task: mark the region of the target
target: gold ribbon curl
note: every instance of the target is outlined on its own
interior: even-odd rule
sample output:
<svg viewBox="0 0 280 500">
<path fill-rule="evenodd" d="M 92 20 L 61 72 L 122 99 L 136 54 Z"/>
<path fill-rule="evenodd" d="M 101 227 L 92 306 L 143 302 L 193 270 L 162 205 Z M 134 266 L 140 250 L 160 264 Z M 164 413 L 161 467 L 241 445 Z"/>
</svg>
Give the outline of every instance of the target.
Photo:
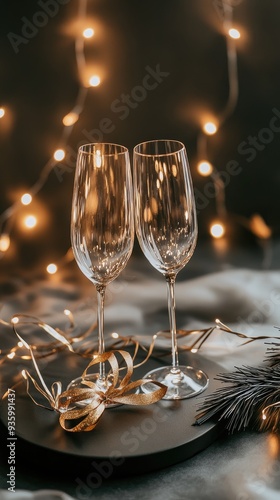
<svg viewBox="0 0 280 500">
<path fill-rule="evenodd" d="M 107 405 L 113 403 L 135 405 L 148 405 L 158 401 L 166 394 L 167 387 L 159 382 L 145 379 L 140 379 L 136 381 L 131 381 L 134 368 L 133 362 L 136 354 L 132 357 L 129 353 L 123 350 L 112 350 L 99 355 L 95 355 L 81 375 L 82 383 L 87 387 L 71 388 L 62 392 L 62 381 L 56 381 L 48 388 L 41 373 L 33 351 L 33 346 L 28 343 L 17 330 L 16 325 L 20 322 L 17 315 L 17 322 L 12 322 L 14 331 L 22 345 L 28 352 L 39 381 L 39 384 L 28 370 L 22 370 L 22 376 L 26 381 L 27 393 L 35 404 L 49 410 L 55 410 L 60 414 L 59 421 L 63 429 L 71 432 L 88 431 L 94 429 L 101 417 Z M 86 378 L 91 367 L 108 361 L 111 368 L 108 375 L 109 384 L 104 390 L 96 383 Z M 76 354 L 70 341 L 59 331 L 42 322 L 37 324 L 50 336 L 65 347 L 71 352 Z M 49 408 L 37 402 L 28 389 L 31 381 L 34 387 L 49 402 Z M 138 388 L 148 382 L 160 387 L 149 394 L 137 393 Z M 81 420 L 70 428 L 67 421 Z M 116 354 L 126 365 L 120 367 Z M 119 373 L 126 369 L 125 375 L 121 378 Z M 148 356 L 151 354 L 149 349 Z"/>
<path fill-rule="evenodd" d="M 133 360 L 129 353 L 123 350 L 107 351 L 101 355 L 97 355 L 89 364 L 82 374 L 82 383 L 88 387 L 82 388 L 74 388 L 66 390 L 59 396 L 58 403 L 58 409 L 60 413 L 59 422 L 63 429 L 71 432 L 90 431 L 95 428 L 103 413 L 107 405 L 115 403 L 133 405 L 148 405 L 156 402 L 163 398 L 168 388 L 159 382 L 146 379 L 139 379 L 135 381 L 131 381 L 131 377 L 133 373 Z M 105 390 L 101 390 L 97 383 L 86 379 L 90 367 L 105 362 L 109 363 L 111 368 L 110 375 L 110 384 Z M 139 387 L 148 383 L 160 387 L 149 394 L 137 393 Z M 120 369 L 116 354 L 119 354 L 126 365 L 126 373 L 124 377 L 120 379 L 120 372 L 124 367 Z M 77 421 L 72 427 L 69 427 L 69 421 Z"/>
</svg>

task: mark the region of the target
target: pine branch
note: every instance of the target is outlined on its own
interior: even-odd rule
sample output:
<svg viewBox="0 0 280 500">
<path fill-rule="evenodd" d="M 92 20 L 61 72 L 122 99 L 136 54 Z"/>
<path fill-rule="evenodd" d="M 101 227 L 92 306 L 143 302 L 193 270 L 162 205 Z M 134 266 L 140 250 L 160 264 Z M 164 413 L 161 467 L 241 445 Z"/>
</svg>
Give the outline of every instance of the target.
<svg viewBox="0 0 280 500">
<path fill-rule="evenodd" d="M 216 379 L 228 385 L 218 389 L 212 394 L 206 396 L 203 403 L 199 408 L 196 420 L 196 424 L 200 425 L 212 418 L 218 418 L 218 422 L 224 420 L 226 429 L 230 432 L 239 431 L 248 427 L 254 428 L 258 430 L 265 430 L 270 429 L 274 431 L 280 430 L 280 413 L 279 409 L 280 405 L 279 401 L 280 397 L 280 362 L 271 366 L 259 367 L 258 368 L 249 366 L 237 367 L 235 372 L 219 374 Z M 265 412 L 265 419 L 263 419 L 263 412 Z"/>
<path fill-rule="evenodd" d="M 276 347 L 271 347 L 267 349 L 267 361 L 269 362 L 270 366 L 275 366 L 278 364 L 280 364 L 280 344 L 276 342 L 273 342 L 269 344 L 274 346 Z"/>
</svg>

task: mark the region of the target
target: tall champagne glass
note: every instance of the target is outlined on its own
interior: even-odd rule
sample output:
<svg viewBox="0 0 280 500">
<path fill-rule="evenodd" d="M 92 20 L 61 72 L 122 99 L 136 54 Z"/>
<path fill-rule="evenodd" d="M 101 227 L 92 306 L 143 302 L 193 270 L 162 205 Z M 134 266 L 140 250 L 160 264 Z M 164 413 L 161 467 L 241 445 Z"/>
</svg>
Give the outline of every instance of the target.
<svg viewBox="0 0 280 500">
<path fill-rule="evenodd" d="M 117 278 L 126 265 L 132 252 L 134 240 L 134 225 L 132 180 L 128 150 L 125 146 L 109 143 L 95 143 L 82 145 L 78 151 L 73 193 L 71 221 L 71 239 L 72 247 L 76 261 L 81 271 L 95 286 L 97 292 L 98 346 L 98 353 L 103 354 L 105 350 L 104 333 L 104 303 L 106 286 Z M 95 381 L 99 389 L 104 390 L 108 387 L 109 381 L 106 375 L 104 363 L 100 363 L 99 373 L 90 377 Z M 72 386 L 76 384 L 74 380 Z"/>
<path fill-rule="evenodd" d="M 136 232 L 141 249 L 148 260 L 166 279 L 168 290 L 168 303 L 172 353 L 172 365 L 158 368 L 148 373 L 145 377 L 164 383 L 168 388 L 164 399 L 185 399 L 202 392 L 208 386 L 208 378 L 205 373 L 190 366 L 183 366 L 179 364 L 176 331 L 174 286 L 177 274 L 189 261 L 193 254 L 197 239 L 197 221 L 192 181 L 185 147 L 181 142 L 173 140 L 153 140 L 136 145 L 133 152 L 134 174 L 134 189 Z M 146 392 L 152 390 L 152 385 L 146 383 L 142 390 Z"/>
</svg>

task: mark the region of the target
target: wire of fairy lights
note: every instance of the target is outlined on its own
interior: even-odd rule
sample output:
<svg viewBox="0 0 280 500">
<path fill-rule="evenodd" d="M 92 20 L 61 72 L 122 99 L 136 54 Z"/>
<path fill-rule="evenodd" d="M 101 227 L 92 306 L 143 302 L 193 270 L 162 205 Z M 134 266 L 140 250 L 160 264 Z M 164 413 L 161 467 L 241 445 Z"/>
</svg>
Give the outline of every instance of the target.
<svg viewBox="0 0 280 500">
<path fill-rule="evenodd" d="M 215 335 L 236 336 L 239 347 L 259 340 L 272 346 L 267 350 L 269 364 L 265 366 L 248 366 L 236 367 L 235 372 L 218 373 L 216 378 L 223 382 L 223 386 L 208 394 L 197 409 L 196 424 L 201 425 L 210 419 L 216 418 L 220 421 L 224 421 L 225 428 L 230 432 L 252 426 L 261 431 L 271 430 L 273 433 L 279 429 L 279 375 L 280 351 L 279 336 L 270 335 L 250 336 L 232 329 L 217 318 L 213 325 L 200 330 L 178 330 L 181 351 L 196 353 Z M 53 327 L 37 317 L 24 314 L 13 315 L 8 322 L 0 318 L 1 327 L 12 329 L 15 335 L 13 345 L 0 350 L 0 365 L 3 370 L 13 364 L 13 390 L 25 380 L 27 394 L 35 404 L 48 409 L 58 409 L 56 404 L 62 388 L 62 380 L 54 381 L 49 389 L 44 378 L 45 372 L 41 372 L 40 361 L 67 350 L 73 355 L 91 360 L 90 365 L 97 363 L 98 346 L 92 343 L 92 334 L 96 326 L 95 322 L 83 331 L 76 327 L 74 315 L 69 309 L 65 309 L 64 314 L 67 318 L 67 325 L 63 329 Z M 129 349 L 133 354 L 127 353 L 131 360 L 131 370 L 144 365 L 151 356 L 164 357 L 169 353 L 162 347 L 170 342 L 170 332 L 162 330 L 153 335 L 148 344 L 142 335 L 122 336 L 115 332 L 110 335 L 110 351 L 104 354 L 109 355 Z M 50 406 L 43 406 L 29 390 L 30 384 L 49 401 Z M 47 342 L 42 342 L 42 332 L 52 338 Z M 118 369 L 118 374 L 127 367 L 121 363 Z M 6 398 L 10 389 L 3 394 L 2 399 Z M 244 406 L 244 394 L 246 403 Z"/>
<path fill-rule="evenodd" d="M 228 87 L 228 97 L 224 108 L 216 118 L 215 120 L 203 123 L 197 138 L 197 149 L 198 159 L 197 170 L 200 175 L 206 177 L 210 177 L 215 189 L 216 219 L 211 222 L 209 230 L 211 236 L 216 240 L 223 239 L 226 234 L 227 220 L 229 215 L 226 205 L 225 182 L 216 167 L 209 160 L 207 151 L 208 141 L 211 136 L 215 135 L 224 123 L 235 111 L 239 95 L 238 65 L 237 56 L 237 45 L 241 36 L 240 31 L 234 26 L 233 17 L 234 2 L 230 0 L 222 0 L 222 26 L 225 39 L 227 59 Z M 254 234 L 262 245 L 265 252 L 263 266 L 268 268 L 271 256 L 271 250 L 269 244 L 272 232 L 263 219 L 259 214 L 255 214 L 249 219 L 239 216 L 237 221 Z"/>
<path fill-rule="evenodd" d="M 233 7 L 229 2 L 222 0 L 223 14 L 223 32 L 225 37 L 227 58 L 228 82 L 229 89 L 228 94 L 228 98 L 224 108 L 214 121 L 206 121 L 203 125 L 198 134 L 197 142 L 198 158 L 198 163 L 197 170 L 203 176 L 210 176 L 214 184 L 217 218 L 217 220 L 212 222 L 210 229 L 211 235 L 215 238 L 223 237 L 225 233 L 225 226 L 223 222 L 227 215 L 227 211 L 225 201 L 225 185 L 215 166 L 209 161 L 207 152 L 208 138 L 216 133 L 229 116 L 233 114 L 238 100 L 239 90 L 236 42 L 240 37 L 240 31 L 233 27 Z"/>
<path fill-rule="evenodd" d="M 98 86 L 101 82 L 99 75 L 95 74 L 91 75 L 86 81 L 85 78 L 87 63 L 85 55 L 85 43 L 94 36 L 94 29 L 88 25 L 87 12 L 88 4 L 88 0 L 79 0 L 78 7 L 78 25 L 80 30 L 75 40 L 75 53 L 78 76 L 79 86 L 75 103 L 69 113 L 64 116 L 62 121 L 63 127 L 61 136 L 58 142 L 59 146 L 54 152 L 52 156 L 43 167 L 37 180 L 21 198 L 17 200 L 0 215 L 0 258 L 3 257 L 10 247 L 10 236 L 14 222 L 14 216 L 19 212 L 23 205 L 26 206 L 31 204 L 34 198 L 46 183 L 52 170 L 56 167 L 57 163 L 63 161 L 66 155 L 65 148 L 75 125 L 78 121 L 81 114 L 84 110 L 89 88 Z M 32 230 L 37 224 L 37 219 L 36 215 L 30 214 L 24 220 L 25 227 Z M 47 266 L 47 273 L 54 274 L 57 270 L 57 265 L 52 263 Z M 72 259 L 71 249 L 69 249 L 61 261 L 68 262 Z M 4 107 L 0 107 L 0 119 L 4 119 L 7 111 Z"/>
</svg>

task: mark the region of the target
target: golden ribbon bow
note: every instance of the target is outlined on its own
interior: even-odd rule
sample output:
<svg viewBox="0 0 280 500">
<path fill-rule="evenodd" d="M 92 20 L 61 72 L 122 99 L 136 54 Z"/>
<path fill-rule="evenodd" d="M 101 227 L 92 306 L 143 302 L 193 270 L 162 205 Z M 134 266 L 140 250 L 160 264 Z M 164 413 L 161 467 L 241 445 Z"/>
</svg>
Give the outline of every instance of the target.
<svg viewBox="0 0 280 500">
<path fill-rule="evenodd" d="M 58 407 L 60 414 L 59 422 L 63 429 L 71 432 L 86 431 L 90 431 L 95 428 L 106 407 L 106 404 L 116 403 L 132 405 L 148 405 L 159 401 L 166 393 L 167 387 L 159 382 L 146 379 L 140 379 L 136 381 L 131 381 L 131 377 L 133 373 L 133 362 L 132 358 L 128 352 L 121 350 L 109 351 L 95 357 L 89 364 L 82 374 L 83 382 L 87 387 L 83 388 L 72 388 L 65 391 L 59 396 Z M 111 365 L 110 384 L 105 391 L 101 390 L 99 386 L 94 382 L 86 379 L 90 366 L 106 362 Z M 148 394 L 139 393 L 135 393 L 138 387 L 148 383 L 156 385 L 160 388 Z M 126 373 L 124 377 L 119 380 L 120 370 L 119 364 L 116 355 L 117 353 L 122 357 L 126 365 Z M 79 421 L 69 428 L 68 421 L 74 421 Z"/>
</svg>

